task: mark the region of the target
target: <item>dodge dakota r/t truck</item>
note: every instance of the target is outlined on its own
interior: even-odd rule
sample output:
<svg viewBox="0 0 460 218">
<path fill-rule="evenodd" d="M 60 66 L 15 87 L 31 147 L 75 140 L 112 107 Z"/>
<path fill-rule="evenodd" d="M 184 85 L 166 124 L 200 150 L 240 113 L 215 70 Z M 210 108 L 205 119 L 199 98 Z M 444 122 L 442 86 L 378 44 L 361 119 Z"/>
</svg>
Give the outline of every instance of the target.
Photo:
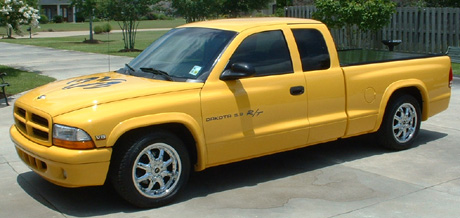
<svg viewBox="0 0 460 218">
<path fill-rule="evenodd" d="M 287 18 L 261 18 L 218 20 L 187 24 L 173 29 L 154 42 L 121 70 L 58 81 L 35 89 L 17 99 L 14 106 L 14 124 L 10 129 L 11 138 L 21 159 L 34 171 L 47 180 L 58 185 L 68 187 L 97 186 L 109 181 L 124 199 L 138 207 L 157 207 L 172 201 L 184 187 L 191 171 L 200 171 L 211 167 L 348 137 L 376 132 L 379 143 L 389 148 L 399 150 L 409 148 L 417 135 L 422 121 L 446 109 L 451 98 L 452 72 L 449 56 L 432 56 L 341 66 L 334 42 L 326 26 L 315 20 Z"/>
</svg>

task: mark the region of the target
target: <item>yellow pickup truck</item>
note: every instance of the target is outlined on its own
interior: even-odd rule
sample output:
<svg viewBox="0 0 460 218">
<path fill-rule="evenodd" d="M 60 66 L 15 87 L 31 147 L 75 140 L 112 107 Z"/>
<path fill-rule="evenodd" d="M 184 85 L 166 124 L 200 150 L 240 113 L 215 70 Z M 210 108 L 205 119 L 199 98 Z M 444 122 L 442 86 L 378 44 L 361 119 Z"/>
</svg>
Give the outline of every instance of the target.
<svg viewBox="0 0 460 218">
<path fill-rule="evenodd" d="M 33 90 L 16 100 L 14 107 L 14 123 L 9 132 L 21 159 L 34 171 L 51 182 L 66 187 L 98 186 L 110 181 L 121 196 L 129 202 L 140 207 L 156 207 L 169 203 L 184 187 L 192 170 L 199 171 L 215 166 L 344 138 L 376 132 L 378 142 L 389 148 L 399 150 L 409 148 L 418 134 L 421 121 L 447 109 L 451 95 L 452 73 L 449 56 L 432 56 L 341 66 L 334 42 L 326 26 L 315 20 L 287 18 L 258 18 L 217 20 L 187 24 L 173 29 L 154 42 L 135 59 L 118 71 L 85 76 L 52 83 Z"/>
</svg>

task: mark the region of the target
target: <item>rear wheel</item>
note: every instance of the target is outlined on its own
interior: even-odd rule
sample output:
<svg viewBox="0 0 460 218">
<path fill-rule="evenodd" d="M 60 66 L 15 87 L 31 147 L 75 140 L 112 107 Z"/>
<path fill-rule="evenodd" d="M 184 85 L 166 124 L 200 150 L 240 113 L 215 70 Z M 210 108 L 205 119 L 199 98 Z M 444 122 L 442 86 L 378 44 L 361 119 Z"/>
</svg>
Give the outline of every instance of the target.
<svg viewBox="0 0 460 218">
<path fill-rule="evenodd" d="M 411 147 L 419 131 L 421 122 L 421 111 L 419 103 L 413 96 L 407 95 L 401 95 L 391 102 L 385 114 L 383 122 L 378 134 L 380 144 L 387 148 L 395 150 L 403 150 Z"/>
<path fill-rule="evenodd" d="M 161 206 L 166 204 L 173 200 L 184 187 L 188 179 L 190 172 L 190 160 L 186 149 L 182 141 L 172 134 L 165 132 L 156 132 L 139 138 L 132 142 L 123 142 L 124 144 L 116 146 L 126 146 L 126 149 L 116 150 L 123 153 L 114 156 L 111 172 L 111 177 L 114 187 L 123 198 L 135 206 L 148 208 Z"/>
</svg>

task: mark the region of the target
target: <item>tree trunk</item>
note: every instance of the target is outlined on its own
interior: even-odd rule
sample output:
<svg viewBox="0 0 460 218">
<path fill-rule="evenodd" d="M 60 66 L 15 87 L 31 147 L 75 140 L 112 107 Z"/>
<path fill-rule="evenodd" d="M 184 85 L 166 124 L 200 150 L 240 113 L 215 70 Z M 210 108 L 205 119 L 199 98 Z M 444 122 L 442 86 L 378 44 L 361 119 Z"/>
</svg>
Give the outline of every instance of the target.
<svg viewBox="0 0 460 218">
<path fill-rule="evenodd" d="M 12 28 L 8 27 L 7 28 L 7 37 L 9 38 L 13 38 L 12 35 Z"/>
<path fill-rule="evenodd" d="M 93 27 L 92 29 L 93 23 L 93 18 L 94 14 L 93 16 L 93 11 L 91 11 L 90 18 L 89 26 L 90 36 L 90 41 L 93 41 Z"/>
</svg>

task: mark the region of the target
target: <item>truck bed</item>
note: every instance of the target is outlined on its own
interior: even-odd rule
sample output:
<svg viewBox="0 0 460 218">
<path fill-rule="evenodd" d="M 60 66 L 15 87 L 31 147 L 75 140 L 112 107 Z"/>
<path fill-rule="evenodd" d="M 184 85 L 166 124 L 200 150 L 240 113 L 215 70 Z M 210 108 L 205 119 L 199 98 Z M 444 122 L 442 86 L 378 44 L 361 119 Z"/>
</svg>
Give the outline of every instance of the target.
<svg viewBox="0 0 460 218">
<path fill-rule="evenodd" d="M 354 49 L 348 50 L 339 50 L 338 52 L 340 64 L 342 67 L 347 66 L 360 65 L 362 64 L 377 63 L 400 60 L 407 60 L 411 59 L 431 57 L 445 55 L 443 54 L 423 54 L 403 53 L 399 52 L 379 51 L 374 50 Z"/>
<path fill-rule="evenodd" d="M 343 67 L 343 71 L 345 79 L 347 107 L 347 113 L 349 117 L 349 121 L 346 136 L 351 136 L 361 134 L 370 130 L 376 131 L 380 125 L 381 117 L 385 113 L 386 104 L 390 101 L 390 97 L 394 90 L 405 88 L 412 91 L 414 87 L 421 99 L 422 107 L 422 120 L 425 120 L 434 115 L 446 109 L 449 103 L 450 95 L 449 81 L 450 59 L 444 55 L 435 55 L 427 56 L 402 57 L 372 62 L 364 62 L 364 64 L 353 64 Z"/>
</svg>

